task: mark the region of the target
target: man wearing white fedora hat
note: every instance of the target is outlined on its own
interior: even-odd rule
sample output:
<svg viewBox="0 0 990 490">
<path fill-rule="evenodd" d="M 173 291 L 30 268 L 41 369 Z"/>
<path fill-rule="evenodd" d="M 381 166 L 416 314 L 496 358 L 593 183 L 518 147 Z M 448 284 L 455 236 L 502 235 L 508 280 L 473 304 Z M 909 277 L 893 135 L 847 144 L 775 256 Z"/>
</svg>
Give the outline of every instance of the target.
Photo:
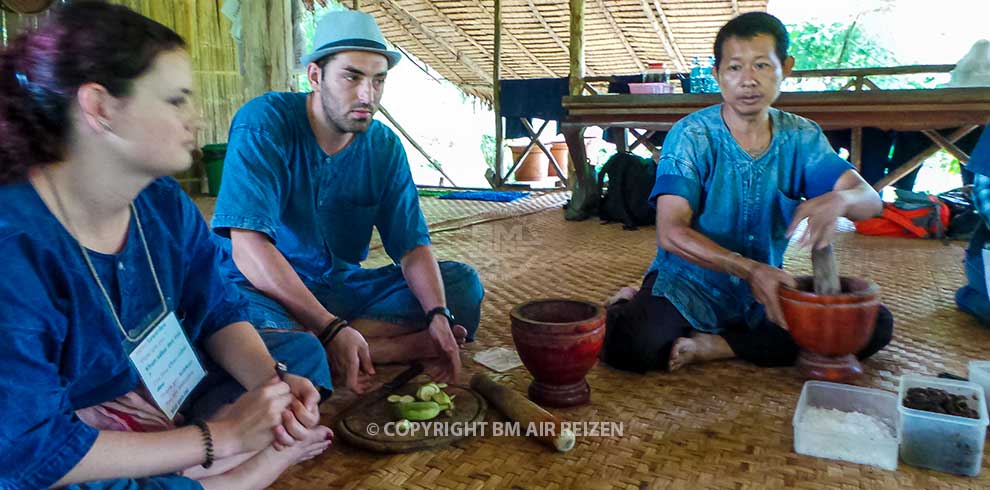
<svg viewBox="0 0 990 490">
<path fill-rule="evenodd" d="M 228 275 L 251 301 L 251 322 L 262 329 L 305 328 L 324 343 L 334 374 L 345 378 L 347 386 L 362 394 L 374 385 L 374 364 L 423 359 L 435 380 L 455 380 L 460 372 L 459 345 L 472 340 L 479 323 L 483 288 L 474 269 L 462 263 L 436 261 L 431 251 L 430 239 L 402 144 L 390 129 L 374 119 L 389 71 L 402 57 L 388 48 L 372 16 L 354 10 L 326 14 L 317 25 L 313 51 L 304 57 L 311 94 L 269 93 L 252 100 L 238 111 L 231 126 L 221 189 L 211 225 L 218 235 L 230 238 L 232 260 L 227 260 Z M 359 267 L 367 256 L 373 227 L 377 227 L 392 265 L 376 269 Z"/>
</svg>

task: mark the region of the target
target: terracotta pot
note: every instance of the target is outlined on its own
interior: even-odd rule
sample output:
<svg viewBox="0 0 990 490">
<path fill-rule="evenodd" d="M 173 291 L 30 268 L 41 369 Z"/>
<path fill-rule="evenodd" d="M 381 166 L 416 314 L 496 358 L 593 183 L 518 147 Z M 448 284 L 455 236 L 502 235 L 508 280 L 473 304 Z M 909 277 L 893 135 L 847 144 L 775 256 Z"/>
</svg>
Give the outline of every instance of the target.
<svg viewBox="0 0 990 490">
<path fill-rule="evenodd" d="M 567 144 L 564 142 L 556 142 L 551 146 L 550 150 L 561 169 L 564 179 L 569 175 L 569 162 L 570 158 Z M 557 177 L 557 173 L 552 164 L 548 164 L 548 177 Z"/>
<path fill-rule="evenodd" d="M 810 377 L 835 381 L 847 381 L 855 378 L 863 371 L 853 355 L 866 346 L 873 333 L 880 302 L 878 298 L 879 288 L 873 281 L 849 277 L 840 277 L 841 294 L 835 295 L 818 295 L 813 292 L 813 276 L 796 277 L 798 288 L 782 287 L 778 290 L 782 311 L 790 332 L 796 342 L 804 351 L 798 361 L 798 369 Z"/>
<path fill-rule="evenodd" d="M 527 154 L 524 159 L 515 170 L 514 174 L 516 181 L 539 181 L 546 178 L 549 161 L 547 157 L 538 147 L 534 145 Z M 517 160 L 525 147 L 510 147 L 513 155 L 513 161 Z"/>
<path fill-rule="evenodd" d="M 559 299 L 544 299 L 532 301 L 516 306 L 511 312 L 511 330 L 514 343 L 522 361 L 535 379 L 529 388 L 529 396 L 535 403 L 556 407 L 567 407 L 588 403 L 590 399 L 590 388 L 585 379 L 586 374 L 597 361 L 604 338 L 605 309 L 599 305 L 582 301 Z"/>
</svg>

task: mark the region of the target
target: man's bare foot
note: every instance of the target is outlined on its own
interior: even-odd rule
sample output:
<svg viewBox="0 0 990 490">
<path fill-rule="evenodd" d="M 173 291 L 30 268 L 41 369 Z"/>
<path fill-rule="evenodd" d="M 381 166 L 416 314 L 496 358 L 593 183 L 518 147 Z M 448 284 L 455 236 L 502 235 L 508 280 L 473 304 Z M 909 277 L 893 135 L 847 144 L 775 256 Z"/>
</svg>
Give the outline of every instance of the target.
<svg viewBox="0 0 990 490">
<path fill-rule="evenodd" d="M 668 369 L 672 372 L 690 364 L 716 360 L 732 358 L 736 356 L 722 336 L 693 331 L 689 337 L 682 337 L 676 340 L 671 350 Z"/>
<path fill-rule="evenodd" d="M 372 361 L 377 364 L 399 363 L 436 357 L 443 355 L 428 329 L 409 334 L 391 337 L 383 337 L 367 338 Z M 452 331 L 456 341 L 461 347 L 466 342 L 467 332 L 463 326 L 454 325 Z"/>
<path fill-rule="evenodd" d="M 240 465 L 223 474 L 210 477 L 199 481 L 205 490 L 228 489 L 261 489 L 266 488 L 273 483 L 286 469 L 295 464 L 312 458 L 322 453 L 332 444 L 332 432 L 328 427 L 318 426 L 308 431 L 309 435 L 303 440 L 298 442 L 292 446 L 277 451 L 271 446 L 264 449 Z"/>
<path fill-rule="evenodd" d="M 609 307 L 615 304 L 621 300 L 625 300 L 630 301 L 639 292 L 639 288 L 628 286 L 622 288 L 605 302 L 604 306 Z"/>
</svg>

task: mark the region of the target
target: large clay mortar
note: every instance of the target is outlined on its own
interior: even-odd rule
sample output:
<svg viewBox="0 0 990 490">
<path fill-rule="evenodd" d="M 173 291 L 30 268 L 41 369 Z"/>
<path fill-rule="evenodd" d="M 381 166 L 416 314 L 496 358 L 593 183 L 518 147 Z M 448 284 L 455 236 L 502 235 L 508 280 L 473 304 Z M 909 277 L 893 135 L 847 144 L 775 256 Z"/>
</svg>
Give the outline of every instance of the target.
<svg viewBox="0 0 990 490">
<path fill-rule="evenodd" d="M 522 361 L 534 378 L 528 390 L 530 399 L 541 405 L 556 407 L 569 407 L 588 403 L 590 399 L 590 388 L 584 377 L 597 360 L 604 338 L 605 308 L 589 302 L 559 299 L 542 299 L 532 301 L 516 306 L 511 312 L 511 330 L 514 343 Z"/>
<path fill-rule="evenodd" d="M 840 289 L 839 294 L 818 294 L 814 292 L 814 276 L 797 277 L 797 288 L 783 286 L 779 287 L 779 297 L 786 323 L 795 341 L 802 349 L 797 362 L 797 368 L 804 376 L 815 379 L 837 382 L 850 382 L 862 374 L 862 368 L 855 356 L 869 341 L 873 333 L 879 305 L 879 288 L 874 282 L 864 279 L 849 277 L 839 277 Z"/>
</svg>

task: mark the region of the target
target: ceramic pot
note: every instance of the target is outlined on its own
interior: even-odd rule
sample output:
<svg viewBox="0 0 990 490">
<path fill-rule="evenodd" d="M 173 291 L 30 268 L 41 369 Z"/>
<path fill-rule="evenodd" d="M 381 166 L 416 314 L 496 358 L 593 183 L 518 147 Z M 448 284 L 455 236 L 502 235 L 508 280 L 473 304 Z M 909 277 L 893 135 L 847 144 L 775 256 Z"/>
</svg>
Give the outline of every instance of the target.
<svg viewBox="0 0 990 490">
<path fill-rule="evenodd" d="M 552 143 L 550 150 L 557 162 L 563 174 L 564 179 L 568 176 L 569 168 L 569 152 L 567 144 L 563 142 Z M 553 165 L 548 163 L 548 177 L 558 177 Z"/>
<path fill-rule="evenodd" d="M 527 182 L 540 181 L 546 178 L 548 172 L 549 160 L 545 154 L 536 146 L 534 145 L 529 151 L 516 169 L 514 173 L 516 181 Z M 512 146 L 511 149 L 513 156 L 513 162 L 518 159 L 525 147 Z"/>
</svg>

